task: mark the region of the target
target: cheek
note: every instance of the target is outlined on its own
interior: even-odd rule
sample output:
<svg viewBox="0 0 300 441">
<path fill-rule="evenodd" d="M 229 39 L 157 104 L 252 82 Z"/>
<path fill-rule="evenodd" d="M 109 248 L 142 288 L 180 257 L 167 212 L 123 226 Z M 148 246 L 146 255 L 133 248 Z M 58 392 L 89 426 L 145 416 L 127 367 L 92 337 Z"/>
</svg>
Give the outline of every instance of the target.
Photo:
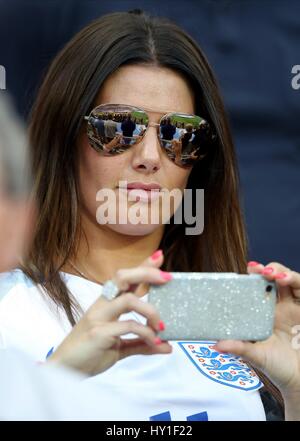
<svg viewBox="0 0 300 441">
<path fill-rule="evenodd" d="M 79 170 L 80 180 L 80 188 L 83 189 L 93 191 L 94 195 L 102 188 L 113 188 L 116 184 L 117 178 L 124 166 L 122 158 L 111 157 L 105 157 L 100 155 L 92 148 L 90 146 L 87 141 L 84 141 L 80 150 L 79 164 L 80 164 Z"/>
<path fill-rule="evenodd" d="M 191 173 L 191 169 L 185 169 L 178 166 L 174 164 L 167 159 L 168 162 L 165 165 L 165 173 L 167 177 L 168 187 L 169 190 L 177 188 L 183 191 L 186 187 L 190 173 Z"/>
<path fill-rule="evenodd" d="M 104 157 L 98 154 L 87 142 L 83 141 L 80 147 L 79 160 L 79 179 L 80 199 L 86 211 L 95 216 L 98 204 L 96 196 L 100 189 L 109 188 L 113 188 L 117 185 L 118 179 L 125 165 L 123 163 L 122 158 L 116 158 Z"/>
<path fill-rule="evenodd" d="M 191 172 L 191 169 L 187 169 L 180 167 L 173 163 L 167 158 L 166 161 L 167 161 L 164 165 L 164 171 L 166 178 L 167 185 L 166 185 L 169 192 L 163 199 L 163 210 L 162 223 L 168 222 L 170 218 L 175 212 L 179 206 L 184 196 L 184 190 L 186 189 L 189 176 Z M 170 195 L 178 195 L 174 198 Z M 179 190 L 178 193 L 173 191 L 175 190 Z"/>
</svg>

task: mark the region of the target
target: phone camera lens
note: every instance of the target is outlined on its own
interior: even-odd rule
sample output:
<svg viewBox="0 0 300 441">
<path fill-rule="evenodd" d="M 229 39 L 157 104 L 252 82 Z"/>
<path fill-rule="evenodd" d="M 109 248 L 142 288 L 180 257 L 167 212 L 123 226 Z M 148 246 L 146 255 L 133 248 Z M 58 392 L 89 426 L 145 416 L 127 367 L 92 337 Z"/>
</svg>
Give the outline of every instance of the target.
<svg viewBox="0 0 300 441">
<path fill-rule="evenodd" d="M 272 291 L 273 288 L 272 285 L 267 285 L 266 290 L 268 292 Z"/>
</svg>

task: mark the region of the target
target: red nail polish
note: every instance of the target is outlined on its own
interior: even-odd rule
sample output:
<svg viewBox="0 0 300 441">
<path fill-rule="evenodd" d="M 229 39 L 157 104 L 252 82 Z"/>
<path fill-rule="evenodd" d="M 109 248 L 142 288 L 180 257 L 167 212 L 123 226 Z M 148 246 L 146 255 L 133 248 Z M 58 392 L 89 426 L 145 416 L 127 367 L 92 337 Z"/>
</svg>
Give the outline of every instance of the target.
<svg viewBox="0 0 300 441">
<path fill-rule="evenodd" d="M 156 337 L 154 341 L 155 345 L 160 345 L 162 342 L 162 340 L 158 337 Z"/>
<path fill-rule="evenodd" d="M 255 261 L 250 261 L 250 263 L 249 261 L 247 265 L 250 266 L 254 266 L 259 265 L 259 263 Z"/>
<path fill-rule="evenodd" d="M 282 279 L 287 277 L 288 276 L 287 273 L 281 272 L 282 273 L 277 273 L 274 277 L 277 279 Z"/>
<path fill-rule="evenodd" d="M 160 271 L 160 273 L 161 277 L 165 280 L 169 280 L 168 281 L 172 279 L 172 277 L 171 273 L 162 271 Z"/>
<path fill-rule="evenodd" d="M 163 321 L 160 321 L 159 324 L 159 331 L 164 331 L 165 329 L 165 325 Z"/>
<path fill-rule="evenodd" d="M 261 273 L 266 275 L 269 274 L 270 274 L 275 270 L 271 267 L 265 267 L 262 271 Z"/>
<path fill-rule="evenodd" d="M 162 254 L 162 250 L 158 250 L 156 251 L 151 255 L 151 259 L 153 260 L 157 260 Z"/>
</svg>

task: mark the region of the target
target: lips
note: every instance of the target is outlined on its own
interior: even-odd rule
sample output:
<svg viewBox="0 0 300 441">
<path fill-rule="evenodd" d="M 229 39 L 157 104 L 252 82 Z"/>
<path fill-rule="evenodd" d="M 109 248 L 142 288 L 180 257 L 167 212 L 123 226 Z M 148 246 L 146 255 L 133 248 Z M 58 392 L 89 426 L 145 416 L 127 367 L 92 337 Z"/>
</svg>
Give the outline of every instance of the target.
<svg viewBox="0 0 300 441">
<path fill-rule="evenodd" d="M 147 183 L 137 182 L 131 182 L 133 183 L 128 183 L 127 186 L 121 187 L 120 188 L 134 189 L 136 189 L 148 191 L 154 190 L 159 191 L 161 190 L 161 186 L 159 184 L 153 183 L 145 184 Z"/>
<path fill-rule="evenodd" d="M 118 187 L 120 191 L 124 192 L 131 197 L 131 201 L 136 200 L 142 202 L 152 202 L 158 199 L 161 193 L 161 187 L 159 184 L 153 183 L 132 182 L 122 185 L 122 184 Z"/>
</svg>

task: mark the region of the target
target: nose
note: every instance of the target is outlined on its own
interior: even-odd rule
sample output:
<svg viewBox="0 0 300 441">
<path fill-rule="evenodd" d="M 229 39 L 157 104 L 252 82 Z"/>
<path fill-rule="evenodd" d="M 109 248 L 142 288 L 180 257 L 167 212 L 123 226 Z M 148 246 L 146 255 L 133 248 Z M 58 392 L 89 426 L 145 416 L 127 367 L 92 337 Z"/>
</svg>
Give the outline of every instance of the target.
<svg viewBox="0 0 300 441">
<path fill-rule="evenodd" d="M 157 172 L 161 167 L 161 149 L 158 138 L 157 129 L 156 127 L 148 127 L 148 128 L 142 140 L 137 144 L 133 148 L 132 167 L 136 170 L 141 171 L 147 174 Z"/>
</svg>

